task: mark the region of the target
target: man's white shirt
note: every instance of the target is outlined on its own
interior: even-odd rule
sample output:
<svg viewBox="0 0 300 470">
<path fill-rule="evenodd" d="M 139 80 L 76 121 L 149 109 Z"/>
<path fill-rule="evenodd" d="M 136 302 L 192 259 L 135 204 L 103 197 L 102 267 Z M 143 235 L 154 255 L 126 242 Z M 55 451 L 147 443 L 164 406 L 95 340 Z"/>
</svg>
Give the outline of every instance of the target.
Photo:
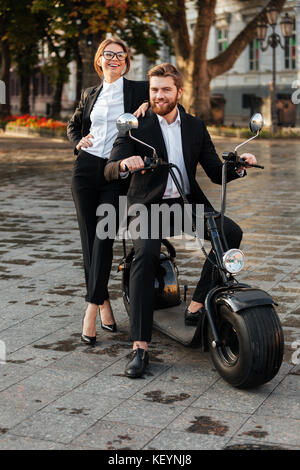
<svg viewBox="0 0 300 470">
<path fill-rule="evenodd" d="M 168 156 L 168 162 L 176 165 L 180 170 L 182 174 L 184 185 L 184 190 L 186 194 L 190 194 L 190 186 L 183 155 L 182 143 L 181 128 L 181 122 L 179 110 L 177 108 L 177 116 L 174 122 L 168 124 L 166 120 L 161 116 L 157 115 L 162 132 Z M 181 197 L 176 187 L 172 178 L 169 173 L 167 183 L 167 185 L 162 199 L 176 198 Z M 175 168 L 174 172 L 178 174 Z"/>
</svg>

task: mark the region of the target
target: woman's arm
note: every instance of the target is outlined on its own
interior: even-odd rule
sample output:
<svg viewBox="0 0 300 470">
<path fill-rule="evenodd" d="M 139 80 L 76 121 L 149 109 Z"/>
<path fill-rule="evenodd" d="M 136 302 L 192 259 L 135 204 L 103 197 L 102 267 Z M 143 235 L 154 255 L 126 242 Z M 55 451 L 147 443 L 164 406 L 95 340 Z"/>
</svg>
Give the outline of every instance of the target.
<svg viewBox="0 0 300 470">
<path fill-rule="evenodd" d="M 84 90 L 81 95 L 79 103 L 72 117 L 68 123 L 67 128 L 67 136 L 73 145 L 74 149 L 74 153 L 76 154 L 79 152 L 76 148 L 77 144 L 78 144 L 82 137 L 82 120 L 83 112 L 87 96 L 86 90 Z"/>
</svg>

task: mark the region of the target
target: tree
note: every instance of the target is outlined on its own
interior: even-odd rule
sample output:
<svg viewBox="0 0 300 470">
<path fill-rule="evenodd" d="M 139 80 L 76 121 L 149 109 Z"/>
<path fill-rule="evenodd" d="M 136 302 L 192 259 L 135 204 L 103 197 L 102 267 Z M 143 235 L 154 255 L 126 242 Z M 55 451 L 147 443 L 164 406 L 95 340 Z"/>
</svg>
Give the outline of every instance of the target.
<svg viewBox="0 0 300 470">
<path fill-rule="evenodd" d="M 195 4 L 198 11 L 197 18 L 194 28 L 194 38 L 192 43 L 189 35 L 186 12 L 186 0 L 168 0 L 157 2 L 153 0 L 153 5 L 170 28 L 178 67 L 183 74 L 185 90 L 182 101 L 183 106 L 191 113 L 202 118 L 207 121 L 211 120 L 210 86 L 211 80 L 231 69 L 237 59 L 247 46 L 256 36 L 256 26 L 259 21 L 266 20 L 266 7 L 275 6 L 280 12 L 286 0 L 269 0 L 267 4 L 237 36 L 226 49 L 213 59 L 207 60 L 207 48 L 210 30 L 214 20 L 217 0 L 197 0 Z"/>
<path fill-rule="evenodd" d="M 78 101 L 83 86 L 89 86 L 89 74 L 93 77 L 91 81 L 95 82 L 95 72 L 93 68 L 93 57 L 100 42 L 105 38 L 107 33 L 116 33 L 130 43 L 135 45 L 136 50 L 154 58 L 160 45 L 157 35 L 152 26 L 151 22 L 157 15 L 151 8 L 151 2 L 147 0 L 148 6 L 145 2 L 130 0 L 33 0 L 32 12 L 43 15 L 45 21 L 44 34 L 48 44 L 49 56 L 42 70 L 49 76 L 54 89 L 54 93 L 51 116 L 58 118 L 61 110 L 61 101 L 63 85 L 68 81 L 69 72 L 68 65 L 71 60 L 76 60 L 77 68 L 77 81 L 76 92 Z"/>
<path fill-rule="evenodd" d="M 11 56 L 10 52 L 6 26 L 7 13 L 8 12 L 1 8 L 0 17 L 0 30 L 1 52 L 1 74 L 0 79 L 5 83 L 6 89 L 6 103 L 2 104 L 1 108 L 0 115 L 5 116 L 11 113 L 10 108 L 11 110 L 10 101 L 10 76 Z"/>
<path fill-rule="evenodd" d="M 20 108 L 22 114 L 29 113 L 30 80 L 34 73 L 35 67 L 38 61 L 38 42 L 41 38 L 42 31 L 41 27 L 41 18 L 39 18 L 31 12 L 32 0 L 0 0 L 0 22 L 2 49 L 2 57 L 4 73 L 4 80 L 6 84 L 7 98 L 9 101 L 9 70 L 11 62 L 16 64 L 17 72 L 20 78 L 21 98 Z M 6 112 L 10 112 L 7 106 Z"/>
</svg>

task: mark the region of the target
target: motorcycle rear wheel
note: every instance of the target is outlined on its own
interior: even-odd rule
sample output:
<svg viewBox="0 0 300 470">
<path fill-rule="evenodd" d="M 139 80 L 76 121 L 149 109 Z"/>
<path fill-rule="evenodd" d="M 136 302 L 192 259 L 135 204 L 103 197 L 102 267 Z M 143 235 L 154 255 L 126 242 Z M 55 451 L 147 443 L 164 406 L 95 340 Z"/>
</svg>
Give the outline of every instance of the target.
<svg viewBox="0 0 300 470">
<path fill-rule="evenodd" d="M 217 324 L 221 345 L 218 349 L 212 347 L 213 336 L 210 327 L 208 327 L 208 337 L 210 353 L 214 364 L 221 376 L 229 383 L 235 387 L 242 389 L 251 388 L 261 385 L 271 380 L 278 372 L 282 362 L 283 357 L 284 341 L 282 328 L 277 314 L 273 306 L 267 305 L 251 307 L 238 312 L 234 312 L 228 307 L 224 305 L 218 306 Z"/>
</svg>

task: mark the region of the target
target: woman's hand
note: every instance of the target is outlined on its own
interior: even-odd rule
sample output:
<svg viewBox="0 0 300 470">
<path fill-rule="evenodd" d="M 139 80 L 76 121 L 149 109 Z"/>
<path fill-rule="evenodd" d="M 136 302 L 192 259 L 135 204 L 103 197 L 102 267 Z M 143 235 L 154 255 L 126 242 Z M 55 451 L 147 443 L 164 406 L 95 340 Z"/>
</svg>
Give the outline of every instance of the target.
<svg viewBox="0 0 300 470">
<path fill-rule="evenodd" d="M 149 106 L 149 102 L 142 103 L 139 107 L 133 114 L 138 118 L 142 115 L 142 117 L 144 117 L 147 110 Z"/>
<path fill-rule="evenodd" d="M 94 138 L 95 137 L 91 134 L 88 134 L 88 135 L 82 138 L 76 146 L 76 149 L 79 150 L 82 148 L 87 148 L 93 145 L 90 139 Z"/>
</svg>

